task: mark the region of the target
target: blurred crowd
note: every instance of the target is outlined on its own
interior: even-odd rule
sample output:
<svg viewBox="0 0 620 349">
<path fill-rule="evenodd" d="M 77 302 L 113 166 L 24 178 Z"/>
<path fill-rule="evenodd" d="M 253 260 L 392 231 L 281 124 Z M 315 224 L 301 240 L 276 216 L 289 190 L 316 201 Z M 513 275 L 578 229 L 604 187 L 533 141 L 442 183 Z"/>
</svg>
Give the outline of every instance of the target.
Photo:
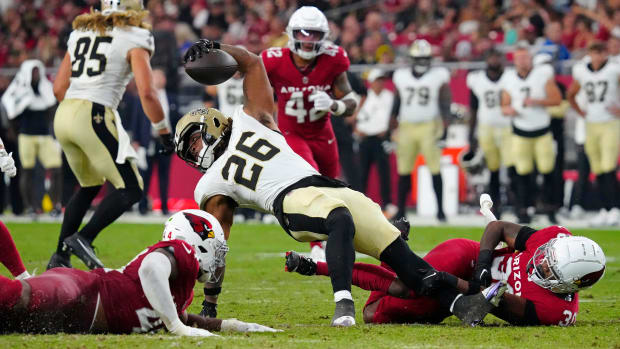
<svg viewBox="0 0 620 349">
<path fill-rule="evenodd" d="M 533 46 L 553 45 L 557 50 L 557 58 L 564 59 L 580 54 L 593 39 L 606 40 L 613 36 L 620 37 L 620 0 L 614 0 L 399 0 L 372 1 L 336 0 L 145 0 L 155 30 L 173 32 L 178 50 L 182 52 L 199 37 L 218 39 L 227 43 L 245 45 L 250 51 L 259 52 L 268 47 L 285 45 L 287 40 L 284 31 L 290 14 L 301 5 L 313 5 L 324 11 L 330 21 L 331 39 L 346 49 L 353 63 L 390 63 L 417 38 L 424 38 L 432 44 L 436 55 L 447 61 L 477 60 L 491 46 L 510 46 L 521 40 L 528 40 Z M 71 29 L 71 21 L 77 15 L 99 5 L 99 0 L 0 0 L 0 67 L 16 67 L 29 56 L 36 56 L 48 66 L 57 66 L 64 52 L 67 35 Z"/>
</svg>

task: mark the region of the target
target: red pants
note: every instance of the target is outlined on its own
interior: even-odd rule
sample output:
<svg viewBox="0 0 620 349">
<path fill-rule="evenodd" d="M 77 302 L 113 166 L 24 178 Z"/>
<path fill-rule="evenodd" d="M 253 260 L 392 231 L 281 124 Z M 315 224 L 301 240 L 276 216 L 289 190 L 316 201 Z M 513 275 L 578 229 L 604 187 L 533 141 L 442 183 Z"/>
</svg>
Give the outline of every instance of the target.
<svg viewBox="0 0 620 349">
<path fill-rule="evenodd" d="M 75 269 L 63 268 L 56 268 L 45 272 L 40 275 L 27 279 L 26 282 L 31 288 L 29 305 L 26 310 L 12 310 L 0 317 L 0 330 L 7 331 L 35 333 L 51 333 L 60 332 L 75 333 L 88 332 L 93 322 L 98 302 L 99 276 L 93 273 Z"/>
<path fill-rule="evenodd" d="M 323 175 L 332 178 L 336 178 L 339 174 L 339 159 L 337 142 L 333 130 L 328 130 L 331 132 L 326 132 L 315 138 L 304 138 L 293 132 L 284 132 L 285 139 L 294 152 L 299 155 Z"/>
<path fill-rule="evenodd" d="M 366 304 L 380 302 L 373 316 L 373 323 L 403 323 L 426 322 L 437 323 L 451 315 L 447 310 L 441 309 L 438 301 L 432 298 L 420 296 L 404 299 L 391 296 L 379 291 L 372 291 Z M 479 252 L 479 242 L 466 239 L 451 239 L 440 244 L 430 251 L 423 259 L 439 271 L 445 271 L 467 281 L 471 277 Z"/>
</svg>

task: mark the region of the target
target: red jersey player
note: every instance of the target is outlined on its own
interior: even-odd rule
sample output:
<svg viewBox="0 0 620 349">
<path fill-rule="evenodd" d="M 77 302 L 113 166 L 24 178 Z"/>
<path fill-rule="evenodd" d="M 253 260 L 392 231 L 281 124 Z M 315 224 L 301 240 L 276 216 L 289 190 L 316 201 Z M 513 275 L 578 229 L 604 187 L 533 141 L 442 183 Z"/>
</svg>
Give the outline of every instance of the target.
<svg viewBox="0 0 620 349">
<path fill-rule="evenodd" d="M 578 311 L 578 291 L 589 287 L 602 278 L 605 268 L 605 257 L 600 246 L 593 241 L 584 237 L 574 237 L 565 227 L 553 226 L 536 231 L 531 228 L 504 221 L 494 221 L 487 226 L 480 243 L 466 239 L 454 239 L 441 243 L 423 258 L 439 271 L 436 278 L 443 281 L 449 279 L 448 273 L 459 278 L 457 287 L 462 291 L 467 289 L 468 293 L 479 292 L 481 285 L 486 286 L 493 281 L 501 281 L 507 284 L 507 290 L 497 308 L 493 309 L 493 314 L 512 324 L 569 326 L 575 323 Z M 353 283 L 361 288 L 372 291 L 364 309 L 364 321 L 371 323 L 401 323 L 424 322 L 439 323 L 451 313 L 434 298 L 417 295 L 405 287 L 388 266 L 356 263 L 354 268 Z M 330 275 L 326 264 L 321 262 L 316 263 L 296 253 L 288 253 L 287 258 L 287 269 L 307 275 Z M 507 242 L 508 248 L 492 250 L 500 241 Z M 469 282 L 463 281 L 472 278 Z"/>
<path fill-rule="evenodd" d="M 198 210 L 185 210 L 174 215 L 167 221 L 164 236 L 171 240 L 158 242 L 141 253 L 123 268 L 117 270 L 97 269 L 89 272 L 70 268 L 55 268 L 25 280 L 13 280 L 0 276 L 0 332 L 51 333 L 55 332 L 92 333 L 145 333 L 164 328 L 177 335 L 198 336 L 213 336 L 209 331 L 275 331 L 270 328 L 256 324 L 245 323 L 235 319 L 223 320 L 206 318 L 185 312 L 193 298 L 193 289 L 196 281 L 217 281 L 218 276 L 215 272 L 223 260 L 227 249 L 223 233 L 209 228 L 215 218 L 209 214 Z"/>
<path fill-rule="evenodd" d="M 289 37 L 288 47 L 284 48 L 275 47 L 262 52 L 261 56 L 271 84 L 277 96 L 278 108 L 277 119 L 279 128 L 283 133 L 290 147 L 323 175 L 333 178 L 339 175 L 339 163 L 337 145 L 330 120 L 330 114 L 343 117 L 352 115 L 357 105 L 357 98 L 350 86 L 346 73 L 350 64 L 346 52 L 341 48 L 325 41 L 330 33 L 327 20 L 323 13 L 315 7 L 304 6 L 295 11 L 289 21 L 286 31 Z"/>
</svg>

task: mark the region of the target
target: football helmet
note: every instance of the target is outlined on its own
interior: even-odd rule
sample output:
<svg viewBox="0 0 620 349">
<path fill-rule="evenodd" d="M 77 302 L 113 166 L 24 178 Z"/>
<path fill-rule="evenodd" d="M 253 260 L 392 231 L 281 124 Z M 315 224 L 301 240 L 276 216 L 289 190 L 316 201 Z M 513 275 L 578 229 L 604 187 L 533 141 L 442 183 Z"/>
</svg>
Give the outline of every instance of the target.
<svg viewBox="0 0 620 349">
<path fill-rule="evenodd" d="M 321 53 L 321 49 L 329 34 L 329 27 L 327 19 L 323 13 L 315 7 L 311 6 L 304 6 L 293 12 L 286 29 L 286 33 L 289 37 L 288 46 L 290 50 L 304 59 L 308 60 L 312 59 Z M 312 50 L 306 51 L 301 46 L 307 42 L 313 45 Z"/>
<path fill-rule="evenodd" d="M 184 115 L 179 121 L 176 126 L 174 140 L 176 154 L 183 160 L 191 166 L 196 168 L 204 172 L 211 166 L 216 159 L 215 152 L 225 136 L 229 131 L 230 119 L 223 115 L 219 110 L 212 108 L 200 108 L 191 111 Z M 196 142 L 202 142 L 199 152 L 192 151 Z M 191 137 L 197 133 L 201 134 L 199 138 Z"/>
<path fill-rule="evenodd" d="M 190 209 L 177 212 L 166 221 L 163 233 L 162 241 L 179 240 L 183 240 L 194 247 L 200 266 L 199 281 L 204 282 L 218 282 L 221 277 L 225 263 L 225 257 L 229 249 L 227 245 L 222 227 L 215 217 L 208 213 L 201 210 L 193 209 Z"/>
<path fill-rule="evenodd" d="M 580 236 L 568 236 L 552 239 L 539 247 L 529 261 L 527 266 L 528 278 L 538 285 L 555 293 L 573 293 L 590 287 L 602 278 L 605 270 L 606 261 L 605 256 L 600 246 L 590 239 Z"/>
<path fill-rule="evenodd" d="M 432 56 L 432 48 L 430 44 L 425 39 L 419 39 L 414 41 L 409 50 L 409 54 L 413 59 L 413 69 L 416 74 L 421 75 L 425 73 L 430 69 Z"/>
<path fill-rule="evenodd" d="M 144 9 L 143 2 L 142 0 L 101 0 L 101 10 L 103 14 L 109 14 L 113 12 L 116 12 L 132 10 L 139 11 Z"/>
<path fill-rule="evenodd" d="M 479 174 L 483 171 L 485 167 L 485 163 L 484 158 L 482 151 L 478 149 L 472 152 L 471 149 L 463 149 L 458 156 L 458 160 L 460 165 L 464 171 L 470 175 L 474 175 Z"/>
</svg>

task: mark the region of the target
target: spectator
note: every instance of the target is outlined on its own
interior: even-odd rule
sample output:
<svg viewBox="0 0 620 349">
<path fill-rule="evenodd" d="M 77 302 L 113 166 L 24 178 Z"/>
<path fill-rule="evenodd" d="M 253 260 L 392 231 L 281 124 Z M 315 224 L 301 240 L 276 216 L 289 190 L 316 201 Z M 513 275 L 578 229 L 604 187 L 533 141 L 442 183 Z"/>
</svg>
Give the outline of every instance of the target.
<svg viewBox="0 0 620 349">
<path fill-rule="evenodd" d="M 554 60 L 566 60 L 571 58 L 570 53 L 567 48 L 562 41 L 562 25 L 559 21 L 555 21 L 548 24 L 545 29 L 546 37 L 541 50 L 538 52 L 546 53 L 550 54 Z"/>
</svg>

